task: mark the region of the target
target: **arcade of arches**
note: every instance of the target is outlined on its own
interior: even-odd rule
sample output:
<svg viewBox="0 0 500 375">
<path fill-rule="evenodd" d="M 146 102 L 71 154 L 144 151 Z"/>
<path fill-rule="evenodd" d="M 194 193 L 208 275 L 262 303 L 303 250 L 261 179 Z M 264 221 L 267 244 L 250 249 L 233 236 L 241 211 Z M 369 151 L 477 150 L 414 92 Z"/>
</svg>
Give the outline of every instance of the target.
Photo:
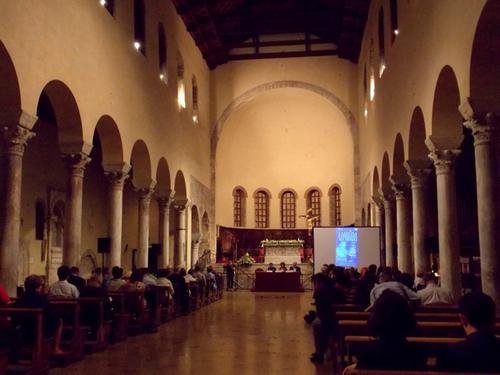
<svg viewBox="0 0 500 375">
<path fill-rule="evenodd" d="M 460 295 L 465 272 L 480 275 L 480 287 L 500 305 L 499 182 L 500 51 L 500 4 L 495 0 L 397 1 L 396 22 L 388 0 L 371 0 L 357 63 L 337 56 L 314 56 L 230 61 L 218 66 L 208 65 L 171 1 L 148 1 L 142 23 L 133 23 L 133 1 L 114 2 L 114 9 L 101 7 L 98 1 L 35 2 L 0 0 L 0 114 L 1 136 L 0 281 L 12 295 L 27 274 L 46 274 L 52 281 L 59 264 L 80 265 L 84 274 L 101 262 L 98 245 L 108 249 L 105 264 L 126 267 L 180 265 L 191 266 L 207 248 L 215 253 L 217 225 L 278 228 L 283 225 L 306 229 L 306 221 L 298 217 L 313 205 L 308 193 L 313 190 L 318 224 L 375 225 L 383 229 L 383 262 L 410 273 L 428 269 L 438 262 L 443 286 Z M 254 192 L 266 191 L 265 221 L 256 218 Z M 240 186 L 239 215 L 235 219 L 234 190 Z M 283 220 L 282 192 L 288 192 L 287 220 Z M 331 200 L 332 187 L 337 185 L 340 198 Z"/>
</svg>

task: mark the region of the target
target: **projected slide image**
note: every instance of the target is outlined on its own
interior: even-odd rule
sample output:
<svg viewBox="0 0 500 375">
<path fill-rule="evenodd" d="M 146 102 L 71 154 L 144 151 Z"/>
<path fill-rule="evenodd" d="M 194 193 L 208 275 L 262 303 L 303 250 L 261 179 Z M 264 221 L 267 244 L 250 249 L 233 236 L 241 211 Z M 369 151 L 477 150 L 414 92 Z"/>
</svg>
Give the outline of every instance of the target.
<svg viewBox="0 0 500 375">
<path fill-rule="evenodd" d="M 339 266 L 348 267 L 357 267 L 358 263 L 358 228 L 336 228 L 336 251 L 335 264 Z"/>
</svg>

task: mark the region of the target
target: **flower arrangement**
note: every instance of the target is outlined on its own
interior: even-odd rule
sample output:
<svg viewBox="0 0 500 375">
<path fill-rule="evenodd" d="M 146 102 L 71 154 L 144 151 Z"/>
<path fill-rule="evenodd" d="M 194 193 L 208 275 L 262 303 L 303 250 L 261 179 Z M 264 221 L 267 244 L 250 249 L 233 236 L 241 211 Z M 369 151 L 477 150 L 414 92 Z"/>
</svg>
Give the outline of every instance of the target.
<svg viewBox="0 0 500 375">
<path fill-rule="evenodd" d="M 255 260 L 250 256 L 248 252 L 238 260 L 238 265 L 243 266 L 249 266 L 255 263 Z"/>
<path fill-rule="evenodd" d="M 261 241 L 261 247 L 276 247 L 291 246 L 295 246 L 299 247 L 303 246 L 304 242 L 305 241 L 300 239 L 294 240 L 271 240 L 267 239 Z"/>
</svg>

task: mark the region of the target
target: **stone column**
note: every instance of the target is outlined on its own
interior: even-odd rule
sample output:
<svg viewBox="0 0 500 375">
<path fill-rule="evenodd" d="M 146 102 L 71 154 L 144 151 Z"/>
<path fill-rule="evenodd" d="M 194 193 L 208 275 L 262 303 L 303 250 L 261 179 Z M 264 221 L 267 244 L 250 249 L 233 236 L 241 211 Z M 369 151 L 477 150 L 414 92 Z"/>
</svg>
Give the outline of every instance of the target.
<svg viewBox="0 0 500 375">
<path fill-rule="evenodd" d="M 432 171 L 430 161 L 418 160 L 407 160 L 404 165 L 410 177 L 412 196 L 413 233 L 414 267 L 415 275 L 421 272 L 429 272 L 431 267 L 429 258 L 425 244 L 425 240 L 427 232 L 425 206 L 426 204 L 425 184 L 429 175 Z"/>
<path fill-rule="evenodd" d="M 500 275 L 500 232 L 499 228 L 500 220 L 500 199 L 498 198 L 499 178 L 498 166 L 495 155 L 495 143 L 498 144 L 498 120 L 493 114 L 489 113 L 483 116 L 474 113 L 468 100 L 459 107 L 463 116 L 466 120 L 463 125 L 472 130 L 474 138 L 477 197 L 478 220 L 482 291 L 491 296 L 494 300 L 498 308 L 500 308 L 500 285 L 498 285 L 498 275 Z"/>
<path fill-rule="evenodd" d="M 4 169 L 5 177 L 3 189 L 3 196 L 1 202 L 1 213 L 2 219 L 1 223 L 0 260 L 0 281 L 10 296 L 16 296 L 16 289 L 18 282 L 18 260 L 20 236 L 20 215 L 22 180 L 22 160 L 27 141 L 35 135 L 31 130 L 35 123 L 37 118 L 23 112 L 10 116 L 2 115 L 0 118 L 0 130 L 4 146 L 3 152 L 5 160 Z"/>
<path fill-rule="evenodd" d="M 70 266 L 78 266 L 80 259 L 81 243 L 82 221 L 83 180 L 86 165 L 92 160 L 89 156 L 92 146 L 86 145 L 88 150 L 72 153 L 68 153 L 61 155 L 67 166 L 68 170 L 67 199 L 66 205 L 64 233 L 63 256 L 63 264 Z"/>
<path fill-rule="evenodd" d="M 378 196 L 372 196 L 373 207 L 375 212 L 373 216 L 374 225 L 380 227 L 380 243 L 381 257 L 380 261 L 382 266 L 386 265 L 385 237 L 384 215 L 384 211 L 383 202 Z"/>
<path fill-rule="evenodd" d="M 165 268 L 169 266 L 170 248 L 169 240 L 170 226 L 170 206 L 172 202 L 175 195 L 175 191 L 170 190 L 167 196 L 158 197 L 157 201 L 159 209 L 159 241 L 161 246 L 162 262 L 161 267 Z"/>
<path fill-rule="evenodd" d="M 461 270 L 459 254 L 459 239 L 457 219 L 456 194 L 454 167 L 455 161 L 461 150 L 457 149 L 445 149 L 439 146 L 448 143 L 440 141 L 437 137 L 433 138 L 429 137 L 425 142 L 430 151 L 429 157 L 433 160 L 436 171 L 438 213 L 439 251 L 441 286 L 447 289 L 454 295 L 455 299 L 459 299 L 461 294 Z M 461 143 L 457 142 L 457 146 Z"/>
<path fill-rule="evenodd" d="M 186 205 L 186 244 L 185 249 L 183 249 L 185 256 L 183 263 L 184 264 L 185 264 L 187 268 L 192 262 L 192 254 L 191 250 L 192 236 L 193 235 L 192 230 L 192 208 L 193 204 L 189 199 Z"/>
<path fill-rule="evenodd" d="M 396 220 L 397 224 L 396 228 L 397 242 L 397 259 L 398 269 L 402 272 L 412 274 L 413 272 L 413 267 L 411 247 L 410 207 L 410 202 L 409 198 L 410 192 L 409 186 L 403 182 L 391 177 L 390 179 L 393 186 L 393 191 L 395 192 L 396 202 Z"/>
<path fill-rule="evenodd" d="M 138 250 L 137 267 L 140 268 L 148 267 L 149 238 L 149 220 L 150 214 L 149 210 L 151 198 L 156 182 L 151 179 L 150 185 L 146 187 L 138 188 L 136 190 L 138 194 L 139 203 L 138 206 Z"/>
<path fill-rule="evenodd" d="M 129 164 L 123 163 L 123 165 L 115 167 L 104 167 L 106 177 L 108 178 L 109 184 L 109 196 L 108 219 L 108 232 L 110 239 L 110 252 L 107 261 L 108 267 L 118 266 L 121 267 L 121 252 L 122 230 L 123 206 L 123 190 L 125 181 L 129 176 L 128 174 L 131 167 Z"/>
<path fill-rule="evenodd" d="M 192 238 L 191 247 L 191 267 L 194 267 L 199 258 L 199 249 L 201 241 L 200 242 L 200 237 L 202 237 L 198 234 L 194 234 Z"/>
<path fill-rule="evenodd" d="M 181 201 L 174 201 L 175 219 L 175 223 L 176 227 L 174 241 L 174 266 L 180 266 L 184 260 L 184 253 L 186 250 L 186 208 L 187 200 L 183 200 Z"/>
<path fill-rule="evenodd" d="M 385 246 L 386 266 L 393 267 L 397 266 L 393 251 L 394 237 L 393 221 L 393 217 L 394 203 L 391 196 L 380 194 L 383 202 L 384 212 Z"/>
</svg>

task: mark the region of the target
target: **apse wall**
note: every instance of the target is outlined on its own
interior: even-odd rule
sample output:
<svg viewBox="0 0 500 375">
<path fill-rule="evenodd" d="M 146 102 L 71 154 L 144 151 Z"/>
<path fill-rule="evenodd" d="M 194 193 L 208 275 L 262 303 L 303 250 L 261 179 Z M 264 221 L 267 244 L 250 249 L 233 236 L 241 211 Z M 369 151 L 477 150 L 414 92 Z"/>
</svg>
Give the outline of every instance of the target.
<svg viewBox="0 0 500 375">
<path fill-rule="evenodd" d="M 315 93 L 296 88 L 283 88 L 262 93 L 240 107 L 230 115 L 225 124 L 218 143 L 216 159 L 216 224 L 233 226 L 233 189 L 237 186 L 241 186 L 248 192 L 246 215 L 246 227 L 255 227 L 253 193 L 259 188 L 265 188 L 271 193 L 270 206 L 270 228 L 280 228 L 280 192 L 288 187 L 297 193 L 296 222 L 298 228 L 306 228 L 306 220 L 297 216 L 305 213 L 306 209 L 305 192 L 312 187 L 318 187 L 322 193 L 321 204 L 321 225 L 330 225 L 328 191 L 332 185 L 338 184 L 342 189 L 341 202 L 342 224 L 351 224 L 354 220 L 354 193 L 353 142 L 350 129 L 342 112 L 326 99 Z"/>
</svg>

